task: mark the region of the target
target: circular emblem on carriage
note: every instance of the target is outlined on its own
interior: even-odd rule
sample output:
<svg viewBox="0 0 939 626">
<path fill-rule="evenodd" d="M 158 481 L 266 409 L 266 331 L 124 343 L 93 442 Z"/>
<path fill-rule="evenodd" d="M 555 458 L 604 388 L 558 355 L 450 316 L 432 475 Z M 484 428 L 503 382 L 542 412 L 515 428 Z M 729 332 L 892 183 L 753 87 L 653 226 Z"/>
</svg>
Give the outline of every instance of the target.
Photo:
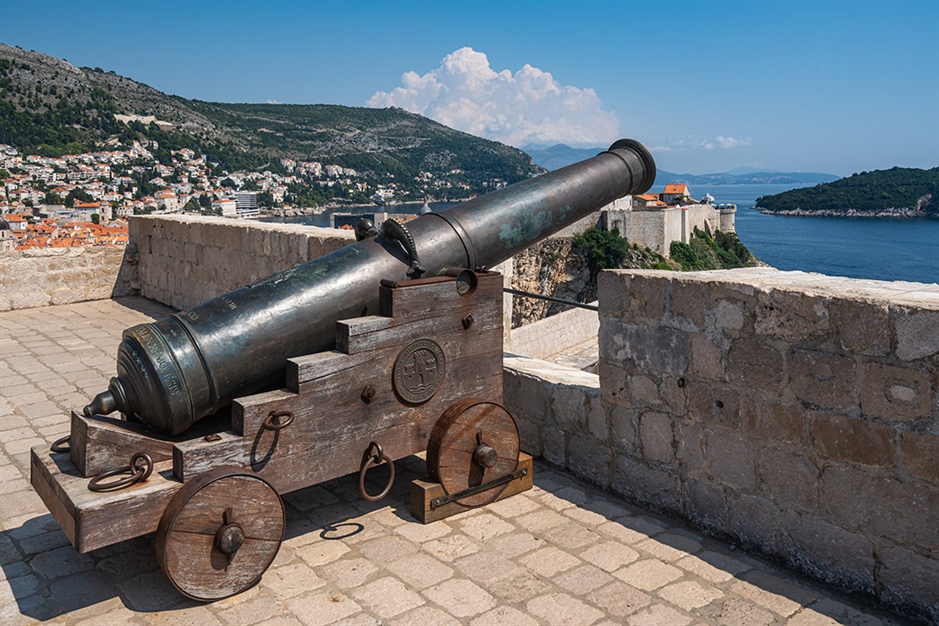
<svg viewBox="0 0 939 626">
<path fill-rule="evenodd" d="M 396 358 L 393 370 L 393 377 L 394 389 L 401 399 L 411 404 L 421 404 L 433 397 L 443 381 L 446 365 L 443 351 L 437 343 L 429 339 L 420 339 L 413 342 L 403 349 Z"/>
</svg>

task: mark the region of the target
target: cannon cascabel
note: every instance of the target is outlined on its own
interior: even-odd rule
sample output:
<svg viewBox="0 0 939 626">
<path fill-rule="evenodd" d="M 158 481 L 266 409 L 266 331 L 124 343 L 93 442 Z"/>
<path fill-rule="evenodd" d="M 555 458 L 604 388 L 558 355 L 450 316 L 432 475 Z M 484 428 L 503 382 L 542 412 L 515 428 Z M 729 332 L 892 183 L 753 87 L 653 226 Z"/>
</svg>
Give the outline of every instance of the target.
<svg viewBox="0 0 939 626">
<path fill-rule="evenodd" d="M 117 377 L 83 410 L 86 415 L 107 414 L 116 410 L 140 420 L 160 434 L 175 435 L 187 430 L 196 420 L 212 414 L 240 395 L 252 392 L 283 373 L 288 358 L 330 349 L 335 343 L 335 321 L 377 312 L 380 279 L 396 280 L 441 274 L 452 268 L 491 267 L 623 196 L 646 192 L 655 180 L 655 163 L 643 144 L 623 138 L 595 157 L 490 193 L 438 213 L 427 213 L 408 223 L 406 229 L 392 223 L 377 236 L 357 242 L 318 259 L 271 276 L 154 323 L 138 325 L 125 330 L 117 355 Z"/>
</svg>

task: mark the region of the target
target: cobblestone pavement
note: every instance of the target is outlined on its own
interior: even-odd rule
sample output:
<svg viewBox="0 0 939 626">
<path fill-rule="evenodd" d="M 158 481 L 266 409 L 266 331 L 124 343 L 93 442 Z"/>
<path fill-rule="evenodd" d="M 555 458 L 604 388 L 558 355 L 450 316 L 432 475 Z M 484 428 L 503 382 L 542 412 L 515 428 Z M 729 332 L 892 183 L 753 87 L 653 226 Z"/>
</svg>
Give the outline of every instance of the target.
<svg viewBox="0 0 939 626">
<path fill-rule="evenodd" d="M 0 624 L 12 625 L 43 620 L 72 624 L 211 624 L 488 625 L 713 624 L 742 625 L 903 624 L 901 620 L 741 553 L 726 544 L 698 535 L 678 521 L 652 515 L 541 463 L 536 463 L 534 490 L 426 527 L 412 520 L 408 508 L 408 482 L 423 473 L 423 462 L 414 457 L 397 462 L 401 477 L 391 495 L 377 505 L 363 502 L 352 476 L 286 495 L 288 530 L 276 560 L 257 586 L 235 597 L 204 606 L 179 596 L 157 566 L 152 534 L 82 555 L 76 553 L 29 484 L 29 449 L 68 434 L 68 410 L 83 406 L 113 376 L 116 347 L 123 329 L 169 311 L 140 297 L 0 313 Z"/>
</svg>

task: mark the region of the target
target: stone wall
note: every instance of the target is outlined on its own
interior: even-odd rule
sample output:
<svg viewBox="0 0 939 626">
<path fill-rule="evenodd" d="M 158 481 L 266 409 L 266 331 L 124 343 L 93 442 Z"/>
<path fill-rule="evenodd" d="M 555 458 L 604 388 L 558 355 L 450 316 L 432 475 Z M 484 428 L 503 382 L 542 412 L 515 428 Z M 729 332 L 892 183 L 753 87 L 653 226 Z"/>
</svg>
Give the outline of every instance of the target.
<svg viewBox="0 0 939 626">
<path fill-rule="evenodd" d="M 139 291 L 143 296 L 180 309 L 188 308 L 275 273 L 317 258 L 355 241 L 353 232 L 292 224 L 278 224 L 211 217 L 180 215 L 138 216 L 130 218 L 130 237 L 139 249 Z"/>
<path fill-rule="evenodd" d="M 136 288 L 136 254 L 132 245 L 127 248 L 116 246 L 84 246 L 62 249 L 38 249 L 0 252 L 0 311 L 66 304 L 132 294 Z"/>
<path fill-rule="evenodd" d="M 876 595 L 888 605 L 927 620 L 939 620 L 939 310 L 939 286 L 865 281 L 758 268 L 684 274 L 650 271 L 603 272 L 600 279 L 600 348 L 599 391 L 585 383 L 585 373 L 570 371 L 567 383 L 555 365 L 547 376 L 533 360 L 506 362 L 506 405 L 519 421 L 525 449 L 643 504 L 685 517 L 701 528 L 781 560 L 813 576 L 846 588 Z"/>
<path fill-rule="evenodd" d="M 505 351 L 540 359 L 544 359 L 562 352 L 567 349 L 598 337 L 599 319 L 597 312 L 579 308 L 573 308 L 547 318 L 515 328 L 506 336 Z"/>
</svg>

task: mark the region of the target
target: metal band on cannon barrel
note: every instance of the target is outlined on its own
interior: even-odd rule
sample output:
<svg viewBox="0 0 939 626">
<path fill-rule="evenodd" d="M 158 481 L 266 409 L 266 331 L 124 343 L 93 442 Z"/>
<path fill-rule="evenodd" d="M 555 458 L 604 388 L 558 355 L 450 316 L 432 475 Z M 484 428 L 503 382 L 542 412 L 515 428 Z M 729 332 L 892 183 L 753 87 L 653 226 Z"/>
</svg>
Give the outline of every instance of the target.
<svg viewBox="0 0 939 626">
<path fill-rule="evenodd" d="M 430 213 L 428 214 L 445 220 L 453 229 L 459 238 L 464 248 L 467 258 L 467 263 L 466 268 L 472 270 L 478 269 L 476 250 L 474 245 L 469 235 L 463 227 L 455 217 L 446 213 Z"/>
</svg>

